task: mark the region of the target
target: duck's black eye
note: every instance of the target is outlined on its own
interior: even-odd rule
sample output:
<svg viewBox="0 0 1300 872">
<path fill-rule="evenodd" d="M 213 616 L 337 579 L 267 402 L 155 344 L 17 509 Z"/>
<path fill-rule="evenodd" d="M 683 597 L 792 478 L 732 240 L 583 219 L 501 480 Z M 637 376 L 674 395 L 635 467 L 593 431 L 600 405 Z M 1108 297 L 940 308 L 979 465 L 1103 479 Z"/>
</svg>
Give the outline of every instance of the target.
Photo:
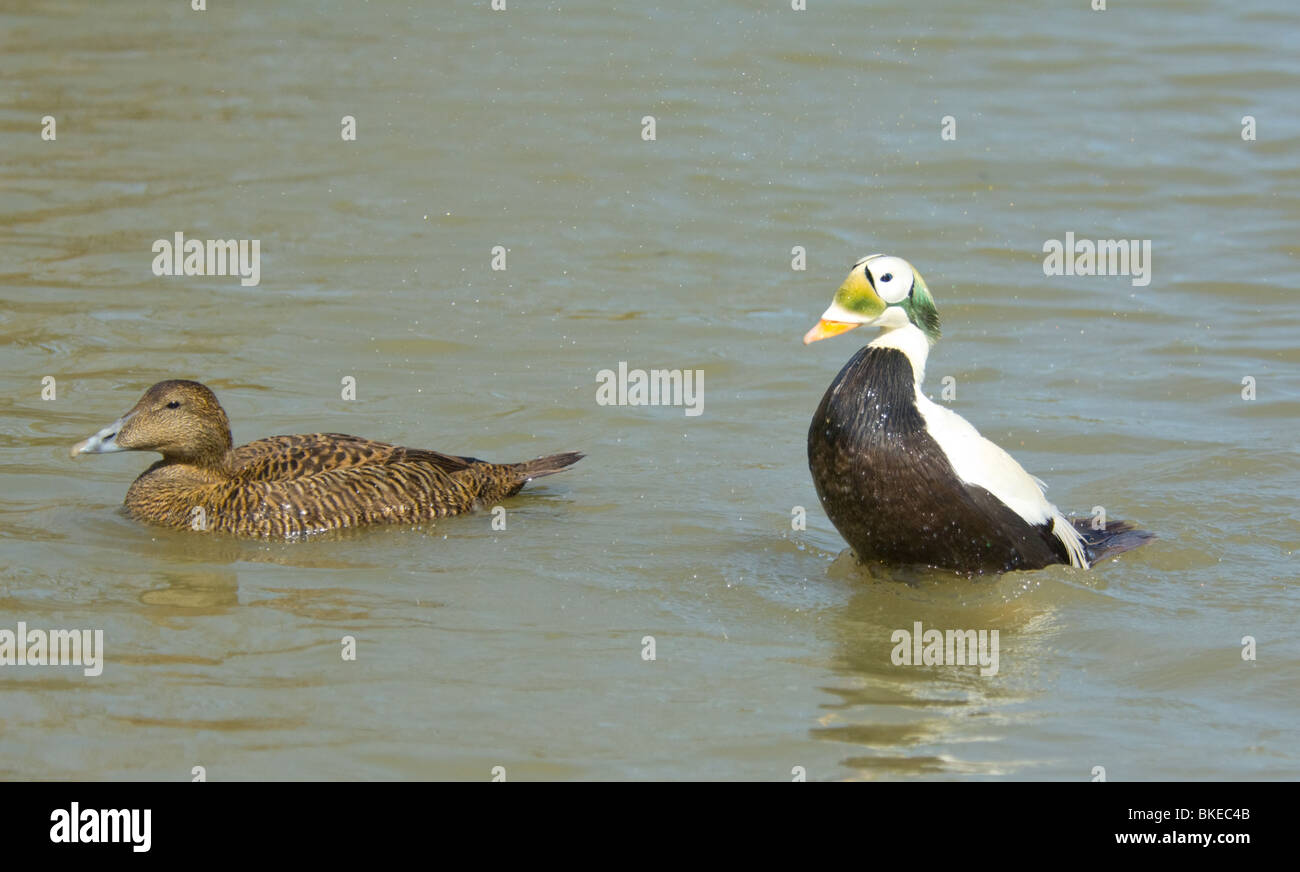
<svg viewBox="0 0 1300 872">
<path fill-rule="evenodd" d="M 891 273 L 885 273 L 880 277 L 880 281 L 887 282 L 891 281 L 893 277 Z"/>
<path fill-rule="evenodd" d="M 172 401 L 166 404 L 166 408 L 173 409 L 179 408 L 181 402 L 177 401 Z"/>
</svg>

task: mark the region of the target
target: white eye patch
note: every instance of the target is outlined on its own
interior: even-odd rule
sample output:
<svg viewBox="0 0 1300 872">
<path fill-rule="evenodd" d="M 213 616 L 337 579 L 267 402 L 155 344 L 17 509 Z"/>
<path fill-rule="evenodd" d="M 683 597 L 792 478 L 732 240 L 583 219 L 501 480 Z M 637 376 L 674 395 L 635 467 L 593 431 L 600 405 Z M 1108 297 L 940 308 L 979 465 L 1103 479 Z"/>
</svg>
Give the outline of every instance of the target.
<svg viewBox="0 0 1300 872">
<path fill-rule="evenodd" d="M 890 256 L 881 256 L 870 259 L 863 264 L 864 274 L 872 284 L 878 296 L 887 303 L 897 303 L 905 299 L 912 290 L 914 281 L 912 268 L 904 259 Z"/>
</svg>

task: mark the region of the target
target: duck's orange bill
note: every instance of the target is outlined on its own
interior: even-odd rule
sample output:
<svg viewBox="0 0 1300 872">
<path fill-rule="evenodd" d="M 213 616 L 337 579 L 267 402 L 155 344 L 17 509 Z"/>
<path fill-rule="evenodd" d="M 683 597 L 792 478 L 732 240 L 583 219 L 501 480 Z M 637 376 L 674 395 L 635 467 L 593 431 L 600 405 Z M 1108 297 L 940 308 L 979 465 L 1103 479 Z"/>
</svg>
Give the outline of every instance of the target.
<svg viewBox="0 0 1300 872">
<path fill-rule="evenodd" d="M 841 322 L 822 319 L 803 336 L 804 345 L 823 339 L 838 335 L 860 326 L 858 323 Z"/>
</svg>

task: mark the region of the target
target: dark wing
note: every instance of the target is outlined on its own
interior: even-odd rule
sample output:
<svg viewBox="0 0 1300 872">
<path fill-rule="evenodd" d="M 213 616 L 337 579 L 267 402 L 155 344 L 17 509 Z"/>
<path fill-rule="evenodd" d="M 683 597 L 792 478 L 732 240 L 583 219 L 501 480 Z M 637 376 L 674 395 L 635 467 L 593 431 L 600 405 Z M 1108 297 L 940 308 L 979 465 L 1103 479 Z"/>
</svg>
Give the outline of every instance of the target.
<svg viewBox="0 0 1300 872">
<path fill-rule="evenodd" d="M 236 473 L 243 481 L 292 481 L 324 472 L 368 466 L 410 462 L 423 464 L 449 473 L 465 469 L 478 461 L 423 449 L 413 449 L 339 433 L 269 436 L 234 449 Z"/>
<path fill-rule="evenodd" d="M 1003 548 L 1003 571 L 1022 569 L 1036 569 L 1057 563 L 1070 564 L 1069 555 L 1060 539 L 1052 532 L 1053 523 L 1050 519 L 1042 524 L 1031 524 L 982 486 L 960 483 L 963 494 L 956 500 L 962 507 L 958 514 L 964 514 L 968 521 L 967 534 L 973 546 L 980 541 L 999 544 L 986 546 L 993 552 Z"/>
</svg>

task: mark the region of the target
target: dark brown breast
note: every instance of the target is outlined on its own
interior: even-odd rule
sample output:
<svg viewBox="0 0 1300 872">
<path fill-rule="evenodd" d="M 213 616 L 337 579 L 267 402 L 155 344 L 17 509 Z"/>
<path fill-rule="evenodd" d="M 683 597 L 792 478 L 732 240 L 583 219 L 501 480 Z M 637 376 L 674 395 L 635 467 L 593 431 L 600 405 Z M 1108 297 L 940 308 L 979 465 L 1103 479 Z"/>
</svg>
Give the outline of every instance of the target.
<svg viewBox="0 0 1300 872">
<path fill-rule="evenodd" d="M 252 442 L 234 449 L 235 470 L 246 480 L 281 481 L 295 479 L 333 469 L 344 469 L 373 464 L 385 464 L 407 460 L 419 461 L 450 472 L 462 470 L 479 461 L 473 458 L 457 457 L 423 449 L 413 449 L 339 433 L 310 434 L 274 436 Z"/>
<path fill-rule="evenodd" d="M 1063 547 L 1050 531 L 1050 525 L 1031 525 L 982 487 L 961 483 L 938 443 L 925 430 L 925 420 L 916 406 L 914 375 L 910 360 L 898 349 L 868 346 L 860 350 L 843 368 L 822 399 L 811 423 L 808 439 L 810 469 L 820 500 L 830 520 L 860 558 L 894 564 L 919 564 L 969 573 L 1030 569 L 1067 561 Z"/>
</svg>

